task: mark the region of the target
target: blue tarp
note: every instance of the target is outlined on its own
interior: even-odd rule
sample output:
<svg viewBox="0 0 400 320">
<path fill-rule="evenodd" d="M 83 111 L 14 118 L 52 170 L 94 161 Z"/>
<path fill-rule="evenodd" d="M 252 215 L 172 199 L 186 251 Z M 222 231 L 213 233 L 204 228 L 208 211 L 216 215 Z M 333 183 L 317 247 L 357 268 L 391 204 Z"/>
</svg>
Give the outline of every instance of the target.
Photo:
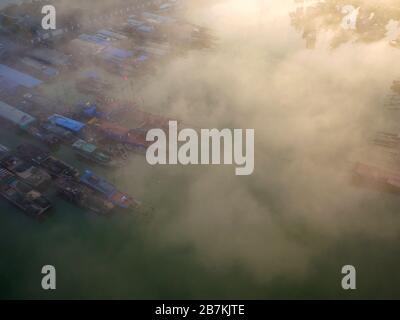
<svg viewBox="0 0 400 320">
<path fill-rule="evenodd" d="M 95 106 L 91 106 L 84 109 L 84 111 L 85 115 L 89 117 L 95 117 L 99 115 L 97 111 L 97 107 Z"/>
<path fill-rule="evenodd" d="M 101 117 L 101 112 L 100 114 L 97 110 L 97 106 L 96 104 L 80 102 L 77 105 L 78 108 L 81 109 L 85 116 L 90 118 L 97 117 Z"/>
<path fill-rule="evenodd" d="M 117 191 L 116 187 L 111 184 L 107 181 L 95 175 L 92 171 L 88 170 L 86 170 L 82 176 L 81 175 L 80 181 L 88 185 L 98 191 L 104 194 L 108 197 L 110 197 Z"/>
<path fill-rule="evenodd" d="M 49 117 L 48 119 L 50 122 L 74 132 L 78 132 L 84 128 L 85 124 L 82 123 L 69 118 L 67 118 L 57 114 L 54 115 Z"/>
<path fill-rule="evenodd" d="M 1 64 L 0 65 L 0 78 L 4 78 L 8 82 L 26 87 L 27 88 L 33 88 L 41 84 L 43 82 L 27 74 L 20 72 L 5 65 Z"/>
</svg>

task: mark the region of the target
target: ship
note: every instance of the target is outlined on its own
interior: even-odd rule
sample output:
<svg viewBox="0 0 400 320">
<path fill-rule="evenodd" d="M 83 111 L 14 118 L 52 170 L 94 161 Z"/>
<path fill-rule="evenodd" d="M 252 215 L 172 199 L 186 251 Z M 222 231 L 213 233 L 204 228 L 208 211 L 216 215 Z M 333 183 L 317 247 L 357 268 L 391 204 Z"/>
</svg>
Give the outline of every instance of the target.
<svg viewBox="0 0 400 320">
<path fill-rule="evenodd" d="M 66 143 L 70 143 L 75 139 L 76 139 L 73 134 L 69 131 L 63 128 L 46 121 L 41 124 L 42 129 L 50 134 L 54 135 L 58 139 L 63 142 Z"/>
<path fill-rule="evenodd" d="M 44 218 L 45 214 L 51 207 L 51 203 L 38 191 L 32 188 L 23 182 L 19 180 L 13 173 L 4 168 L 0 168 L 0 195 L 23 211 L 28 215 L 39 219 Z"/>
<path fill-rule="evenodd" d="M 51 133 L 36 125 L 32 125 L 24 131 L 26 132 L 26 133 L 42 142 L 51 148 L 58 147 L 60 143 L 60 139 L 55 135 Z"/>
<path fill-rule="evenodd" d="M 60 127 L 66 130 L 68 130 L 75 134 L 79 134 L 80 133 L 84 130 L 85 126 L 85 124 L 81 122 L 75 120 L 58 114 L 54 114 L 48 118 L 48 121 L 52 124 Z"/>
<path fill-rule="evenodd" d="M 138 207 L 139 203 L 130 196 L 129 195 L 118 190 L 115 186 L 104 179 L 95 175 L 92 171 L 86 170 L 84 174 L 80 177 L 80 181 L 89 187 L 99 192 L 115 205 L 121 208 L 126 209 L 132 207 Z"/>
<path fill-rule="evenodd" d="M 22 159 L 15 155 L 8 153 L 3 155 L 0 151 L 0 162 L 1 166 L 5 168 L 14 174 L 20 179 L 24 182 L 32 187 L 40 189 L 47 186 L 51 180 L 51 176 L 44 170 Z"/>
<path fill-rule="evenodd" d="M 77 139 L 72 145 L 73 149 L 78 156 L 82 158 L 101 165 L 111 167 L 116 167 L 122 165 L 122 162 L 114 160 L 112 156 L 105 151 L 100 149 L 95 145 L 87 142 L 81 139 Z"/>
<path fill-rule="evenodd" d="M 36 122 L 36 118 L 32 117 L 32 116 L 1 101 L 0 102 L 0 118 L 5 120 L 13 124 L 23 130 L 25 130 L 31 125 Z"/>
<path fill-rule="evenodd" d="M 25 143 L 17 147 L 17 154 L 18 156 L 39 166 L 47 172 L 54 178 L 64 177 L 77 178 L 79 177 L 79 171 L 75 168 L 68 164 L 50 155 L 50 153 L 28 143 Z"/>
<path fill-rule="evenodd" d="M 172 119 L 145 111 L 141 109 L 133 102 L 116 99 L 108 98 L 103 100 L 98 100 L 98 105 L 94 104 L 89 104 L 85 110 L 89 116 L 106 120 L 114 120 L 117 122 L 120 117 L 124 115 L 125 112 L 128 117 L 132 128 L 138 128 L 147 130 L 157 128 L 168 130 L 169 124 Z M 83 110 L 85 106 L 81 105 Z"/>
<path fill-rule="evenodd" d="M 111 121 L 93 119 L 93 120 L 88 122 L 89 127 L 100 136 L 105 139 L 113 141 L 119 143 L 121 143 L 138 152 L 144 153 L 152 142 L 146 141 L 146 132 L 142 130 L 136 129 L 128 129 L 117 124 L 110 122 Z"/>
<path fill-rule="evenodd" d="M 24 112 L 5 103 L 0 101 L 0 118 L 18 127 L 26 133 L 36 138 L 50 146 L 57 145 L 59 141 L 55 136 L 46 132 L 41 129 L 38 125 L 37 119 L 29 114 Z"/>
<path fill-rule="evenodd" d="M 55 183 L 56 188 L 58 195 L 70 202 L 82 208 L 86 209 L 90 211 L 98 214 L 105 215 L 110 214 L 114 208 L 113 204 L 96 191 L 88 187 L 82 183 L 78 181 L 72 179 L 64 178 L 58 178 Z"/>
<path fill-rule="evenodd" d="M 3 145 L 0 145 L 0 157 L 1 157 L 9 153 L 10 152 L 9 148 Z"/>
<path fill-rule="evenodd" d="M 147 130 L 155 128 L 163 129 L 163 130 L 167 131 L 169 127 L 169 122 L 173 120 L 159 115 L 158 115 L 147 112 L 136 107 L 133 107 L 130 114 L 132 117 L 136 122 L 136 128 L 139 128 Z"/>
</svg>

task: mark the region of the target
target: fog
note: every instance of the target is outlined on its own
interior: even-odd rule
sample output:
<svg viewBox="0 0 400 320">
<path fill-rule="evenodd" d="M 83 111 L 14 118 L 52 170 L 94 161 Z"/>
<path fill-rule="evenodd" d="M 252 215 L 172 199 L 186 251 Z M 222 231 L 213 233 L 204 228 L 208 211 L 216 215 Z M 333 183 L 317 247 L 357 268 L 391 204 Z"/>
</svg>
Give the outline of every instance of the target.
<svg viewBox="0 0 400 320">
<path fill-rule="evenodd" d="M 343 263 L 331 259 L 330 252 L 343 250 L 343 241 L 358 239 L 395 246 L 400 229 L 399 198 L 379 191 L 354 186 L 351 182 L 351 168 L 375 131 L 385 129 L 391 121 L 396 121 L 395 115 L 386 115 L 382 104 L 391 84 L 398 76 L 399 50 L 388 45 L 387 37 L 370 41 L 358 41 L 355 32 L 338 46 L 331 46 L 340 29 L 326 27 L 322 24 L 313 24 L 318 34 L 314 49 L 308 49 L 302 31 L 293 27 L 290 15 L 302 2 L 287 0 L 193 0 L 183 14 L 188 20 L 210 28 L 218 40 L 214 48 L 187 52 L 157 66 L 155 73 L 125 82 L 110 76 L 119 93 L 136 101 L 145 109 L 176 119 L 196 128 L 230 128 L 255 129 L 255 171 L 251 177 L 235 176 L 233 166 L 173 166 L 149 167 L 142 156 L 135 156 L 129 165 L 113 174 L 113 182 L 155 208 L 150 221 L 140 222 L 145 246 L 140 252 L 169 252 L 183 247 L 193 251 L 195 263 L 218 275 L 236 268 L 255 282 L 268 285 L 275 279 L 285 279 L 292 283 L 305 281 L 313 275 L 318 261 L 326 259 L 339 274 Z M 121 257 L 130 257 L 137 238 L 133 237 L 121 247 L 108 249 Z M 137 233 L 137 227 L 122 221 L 121 232 Z M 369 248 L 361 246 L 361 251 L 367 256 Z M 356 5 L 364 6 L 364 1 L 355 1 Z M 317 15 L 318 22 L 324 20 Z"/>
<path fill-rule="evenodd" d="M 176 177 L 185 176 L 184 193 L 176 196 L 183 198 L 179 214 L 163 213 L 169 217 L 155 222 L 150 232 L 152 241 L 171 246 L 187 244 L 195 247 L 199 261 L 222 272 L 228 266 L 240 266 L 263 283 L 280 276 L 301 280 L 311 269 L 315 258 L 321 258 L 329 247 L 350 234 L 359 234 L 371 238 L 392 239 L 399 230 L 398 218 L 384 212 L 378 212 L 382 195 L 378 192 L 354 187 L 350 178 L 351 165 L 357 151 L 367 143 L 367 136 L 383 126 L 382 100 L 398 73 L 393 67 L 398 59 L 398 51 L 390 48 L 386 40 L 369 43 L 346 43 L 333 51 L 329 45 L 330 33 L 322 34 L 314 51 L 306 48 L 300 34 L 291 28 L 289 13 L 294 7 L 293 1 L 262 1 L 229 0 L 195 6 L 186 13 L 190 18 L 211 28 L 219 38 L 218 47 L 210 51 L 192 52 L 159 68 L 157 75 L 143 85 L 141 95 L 147 106 L 156 109 L 162 106 L 163 111 L 198 127 L 254 128 L 256 132 L 256 158 L 254 175 L 249 178 L 235 177 L 231 168 L 217 167 L 204 167 L 194 172 L 181 168 L 170 168 L 174 175 L 168 177 L 173 189 Z M 161 190 L 170 194 L 172 190 Z"/>
</svg>

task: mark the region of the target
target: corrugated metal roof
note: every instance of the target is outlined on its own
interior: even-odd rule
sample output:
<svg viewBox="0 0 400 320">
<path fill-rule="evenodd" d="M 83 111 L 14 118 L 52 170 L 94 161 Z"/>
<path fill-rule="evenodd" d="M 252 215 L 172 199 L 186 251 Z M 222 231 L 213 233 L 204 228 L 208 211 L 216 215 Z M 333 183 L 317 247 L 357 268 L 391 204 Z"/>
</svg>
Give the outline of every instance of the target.
<svg viewBox="0 0 400 320">
<path fill-rule="evenodd" d="M 36 119 L 28 114 L 21 111 L 1 101 L 0 102 L 0 117 L 1 117 L 13 123 L 22 127 L 25 127 L 37 120 Z"/>
</svg>

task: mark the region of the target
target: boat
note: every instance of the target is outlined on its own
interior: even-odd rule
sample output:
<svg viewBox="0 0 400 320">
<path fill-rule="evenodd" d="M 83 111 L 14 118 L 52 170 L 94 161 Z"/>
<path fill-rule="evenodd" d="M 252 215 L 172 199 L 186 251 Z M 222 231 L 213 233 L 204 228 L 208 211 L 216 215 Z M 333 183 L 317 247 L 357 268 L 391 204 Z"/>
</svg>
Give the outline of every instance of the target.
<svg viewBox="0 0 400 320">
<path fill-rule="evenodd" d="M 36 118 L 32 117 L 32 116 L 1 101 L 0 102 L 0 118 L 1 118 L 15 125 L 24 130 L 26 129 L 35 122 L 36 122 Z"/>
<path fill-rule="evenodd" d="M 0 195 L 23 211 L 28 215 L 39 219 L 44 217 L 44 215 L 51 207 L 51 203 L 39 192 L 18 179 L 13 173 L 4 168 L 0 168 Z"/>
<path fill-rule="evenodd" d="M 130 114 L 133 117 L 137 123 L 136 127 L 139 128 L 148 130 L 151 129 L 155 128 L 160 129 L 167 130 L 169 126 L 169 122 L 173 120 L 162 116 L 150 113 L 142 110 L 136 107 L 133 107 Z"/>
<path fill-rule="evenodd" d="M 104 138 L 116 142 L 121 143 L 128 146 L 132 148 L 136 151 L 143 152 L 150 146 L 151 142 L 146 141 L 146 134 L 143 130 L 135 129 L 128 129 L 117 124 L 104 120 L 95 119 L 88 122 L 88 124 L 92 130 L 93 130 Z"/>
<path fill-rule="evenodd" d="M 54 135 L 55 136 L 61 141 L 65 143 L 69 143 L 75 139 L 74 135 L 69 131 L 63 128 L 46 121 L 41 124 L 41 128 L 50 134 Z"/>
<path fill-rule="evenodd" d="M 54 114 L 48 118 L 48 121 L 53 124 L 70 131 L 76 134 L 80 133 L 85 127 L 85 124 L 81 122 L 75 120 L 58 114 Z"/>
<path fill-rule="evenodd" d="M 30 144 L 26 143 L 17 147 L 17 155 L 26 160 L 30 161 L 44 169 L 46 171 L 54 178 L 64 177 L 77 178 L 79 177 L 79 171 L 75 168 L 68 164 L 50 155 L 50 153 Z"/>
<path fill-rule="evenodd" d="M 132 207 L 136 207 L 140 204 L 129 195 L 118 190 L 115 186 L 104 179 L 95 175 L 92 171 L 86 170 L 84 174 L 80 177 L 80 181 L 86 185 L 102 194 L 110 201 L 115 205 L 122 208 L 126 209 Z"/>
<path fill-rule="evenodd" d="M 29 162 L 24 160 L 13 154 L 10 154 L 1 158 L 0 161 L 1 166 L 5 168 L 20 178 L 24 182 L 32 187 L 39 189 L 48 185 L 51 180 L 51 176 L 44 170 L 34 165 Z"/>
<path fill-rule="evenodd" d="M 72 147 L 76 154 L 84 159 L 91 161 L 100 165 L 113 167 L 121 165 L 123 163 L 114 160 L 112 156 L 105 151 L 101 150 L 95 145 L 87 142 L 81 139 L 77 139 L 72 145 Z"/>
<path fill-rule="evenodd" d="M 109 201 L 105 199 L 102 195 L 78 181 L 72 179 L 64 178 L 58 178 L 55 183 L 56 188 L 58 195 L 70 202 L 73 203 L 82 208 L 90 210 L 92 212 L 103 215 L 107 215 L 114 209 L 114 205 Z"/>
<path fill-rule="evenodd" d="M 0 145 L 0 157 L 4 157 L 3 156 L 8 154 L 10 152 L 9 148 L 3 145 Z"/>
<path fill-rule="evenodd" d="M 40 127 L 36 125 L 31 125 L 30 127 L 25 130 L 26 133 L 44 143 L 51 148 L 59 146 L 60 142 L 60 140 L 57 136 L 52 133 L 47 131 Z"/>
</svg>

